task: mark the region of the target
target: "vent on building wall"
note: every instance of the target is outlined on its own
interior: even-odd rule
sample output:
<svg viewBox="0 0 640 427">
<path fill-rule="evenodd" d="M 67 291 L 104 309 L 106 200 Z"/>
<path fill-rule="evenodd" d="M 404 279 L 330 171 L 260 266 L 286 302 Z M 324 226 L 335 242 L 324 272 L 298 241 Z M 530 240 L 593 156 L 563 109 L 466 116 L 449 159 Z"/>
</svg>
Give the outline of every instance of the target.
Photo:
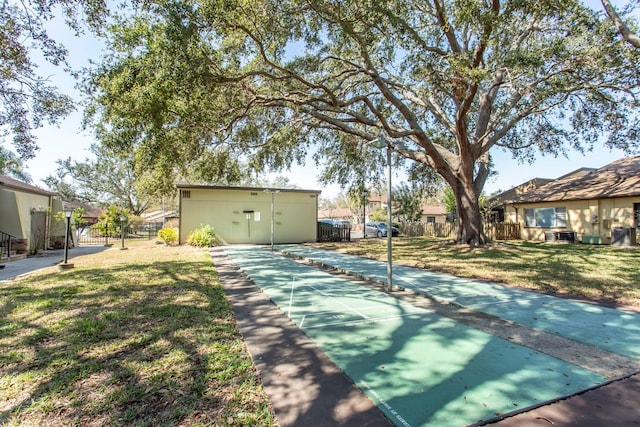
<svg viewBox="0 0 640 427">
<path fill-rule="evenodd" d="M 182 198 L 185 199 L 189 198 L 191 197 L 191 193 L 190 190 L 182 190 Z"/>
</svg>

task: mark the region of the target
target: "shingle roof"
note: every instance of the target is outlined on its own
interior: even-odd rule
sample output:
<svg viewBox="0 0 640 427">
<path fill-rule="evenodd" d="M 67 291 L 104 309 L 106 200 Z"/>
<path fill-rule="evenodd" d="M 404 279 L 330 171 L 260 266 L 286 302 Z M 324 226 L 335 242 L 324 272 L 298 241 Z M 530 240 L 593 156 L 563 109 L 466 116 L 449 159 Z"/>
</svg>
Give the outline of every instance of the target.
<svg viewBox="0 0 640 427">
<path fill-rule="evenodd" d="M 446 209 L 444 206 L 440 205 L 423 205 L 422 208 L 422 214 L 425 215 L 445 215 L 446 213 Z"/>
<path fill-rule="evenodd" d="M 93 206 L 87 203 L 76 200 L 72 200 L 70 201 L 63 201 L 63 205 L 64 209 L 70 209 L 83 208 L 84 212 L 83 218 L 99 218 L 102 214 L 103 210 L 101 208 Z"/>
<path fill-rule="evenodd" d="M 5 175 L 0 175 L 0 186 L 5 186 L 10 188 L 47 196 L 55 195 L 55 193 L 51 192 L 30 184 L 25 183 Z"/>
<path fill-rule="evenodd" d="M 504 203 L 524 203 L 569 200 L 583 200 L 628 197 L 640 196 L 640 156 L 618 159 L 603 167 L 580 176 L 571 175 L 567 177 L 554 180 L 531 191 L 517 196 L 510 200 L 505 200 Z"/>
</svg>

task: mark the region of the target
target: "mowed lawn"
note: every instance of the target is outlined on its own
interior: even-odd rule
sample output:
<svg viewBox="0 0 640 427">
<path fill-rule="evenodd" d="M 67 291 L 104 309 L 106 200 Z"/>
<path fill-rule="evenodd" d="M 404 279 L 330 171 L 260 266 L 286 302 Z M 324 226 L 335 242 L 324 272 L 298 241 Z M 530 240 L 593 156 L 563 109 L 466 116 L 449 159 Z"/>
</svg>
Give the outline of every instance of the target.
<svg viewBox="0 0 640 427">
<path fill-rule="evenodd" d="M 150 242 L 137 242 L 124 251 L 111 249 L 98 254 L 74 258 L 75 269 L 60 272 L 54 267 L 15 282 L 0 284 L 0 425 L 61 426 L 80 425 L 85 426 L 124 425 L 153 426 L 270 426 L 276 424 L 270 405 L 239 332 L 207 251 L 184 247 L 166 247 Z"/>
<path fill-rule="evenodd" d="M 497 242 L 485 248 L 473 248 L 463 245 L 453 245 L 442 239 L 418 237 L 401 237 L 393 239 L 393 259 L 395 263 L 454 274 L 466 277 L 483 279 L 557 294 L 581 297 L 640 307 L 640 246 L 630 247 L 601 246 L 576 244 L 541 243 L 520 241 Z M 386 261 L 387 247 L 386 239 L 369 238 L 351 242 L 313 244 L 322 248 Z"/>
</svg>

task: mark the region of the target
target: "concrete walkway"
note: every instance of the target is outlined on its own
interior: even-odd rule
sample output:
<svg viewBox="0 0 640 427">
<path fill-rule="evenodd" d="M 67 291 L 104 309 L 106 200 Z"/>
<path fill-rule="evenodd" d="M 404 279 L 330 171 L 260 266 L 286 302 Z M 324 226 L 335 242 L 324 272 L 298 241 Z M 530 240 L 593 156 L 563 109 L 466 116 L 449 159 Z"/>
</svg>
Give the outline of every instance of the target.
<svg viewBox="0 0 640 427">
<path fill-rule="evenodd" d="M 8 281 L 63 262 L 64 258 L 64 249 L 50 250 L 40 252 L 38 255 L 25 258 L 25 259 L 7 262 L 3 262 L 5 268 L 0 271 L 0 282 L 4 281 Z M 69 249 L 68 254 L 68 262 L 71 264 L 74 258 L 89 254 L 98 253 L 110 248 L 111 247 L 97 246 L 81 246 Z"/>
</svg>

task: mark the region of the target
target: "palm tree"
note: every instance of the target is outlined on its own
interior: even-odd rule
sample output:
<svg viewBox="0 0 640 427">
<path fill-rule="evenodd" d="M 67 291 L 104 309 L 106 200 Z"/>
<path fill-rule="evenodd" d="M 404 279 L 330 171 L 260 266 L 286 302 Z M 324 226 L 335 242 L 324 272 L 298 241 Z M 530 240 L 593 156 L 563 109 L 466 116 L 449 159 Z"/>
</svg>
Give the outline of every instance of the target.
<svg viewBox="0 0 640 427">
<path fill-rule="evenodd" d="M 24 168 L 21 158 L 11 151 L 0 145 L 0 174 L 6 175 L 25 182 L 29 183 L 33 182 L 31 176 L 23 170 Z"/>
</svg>

